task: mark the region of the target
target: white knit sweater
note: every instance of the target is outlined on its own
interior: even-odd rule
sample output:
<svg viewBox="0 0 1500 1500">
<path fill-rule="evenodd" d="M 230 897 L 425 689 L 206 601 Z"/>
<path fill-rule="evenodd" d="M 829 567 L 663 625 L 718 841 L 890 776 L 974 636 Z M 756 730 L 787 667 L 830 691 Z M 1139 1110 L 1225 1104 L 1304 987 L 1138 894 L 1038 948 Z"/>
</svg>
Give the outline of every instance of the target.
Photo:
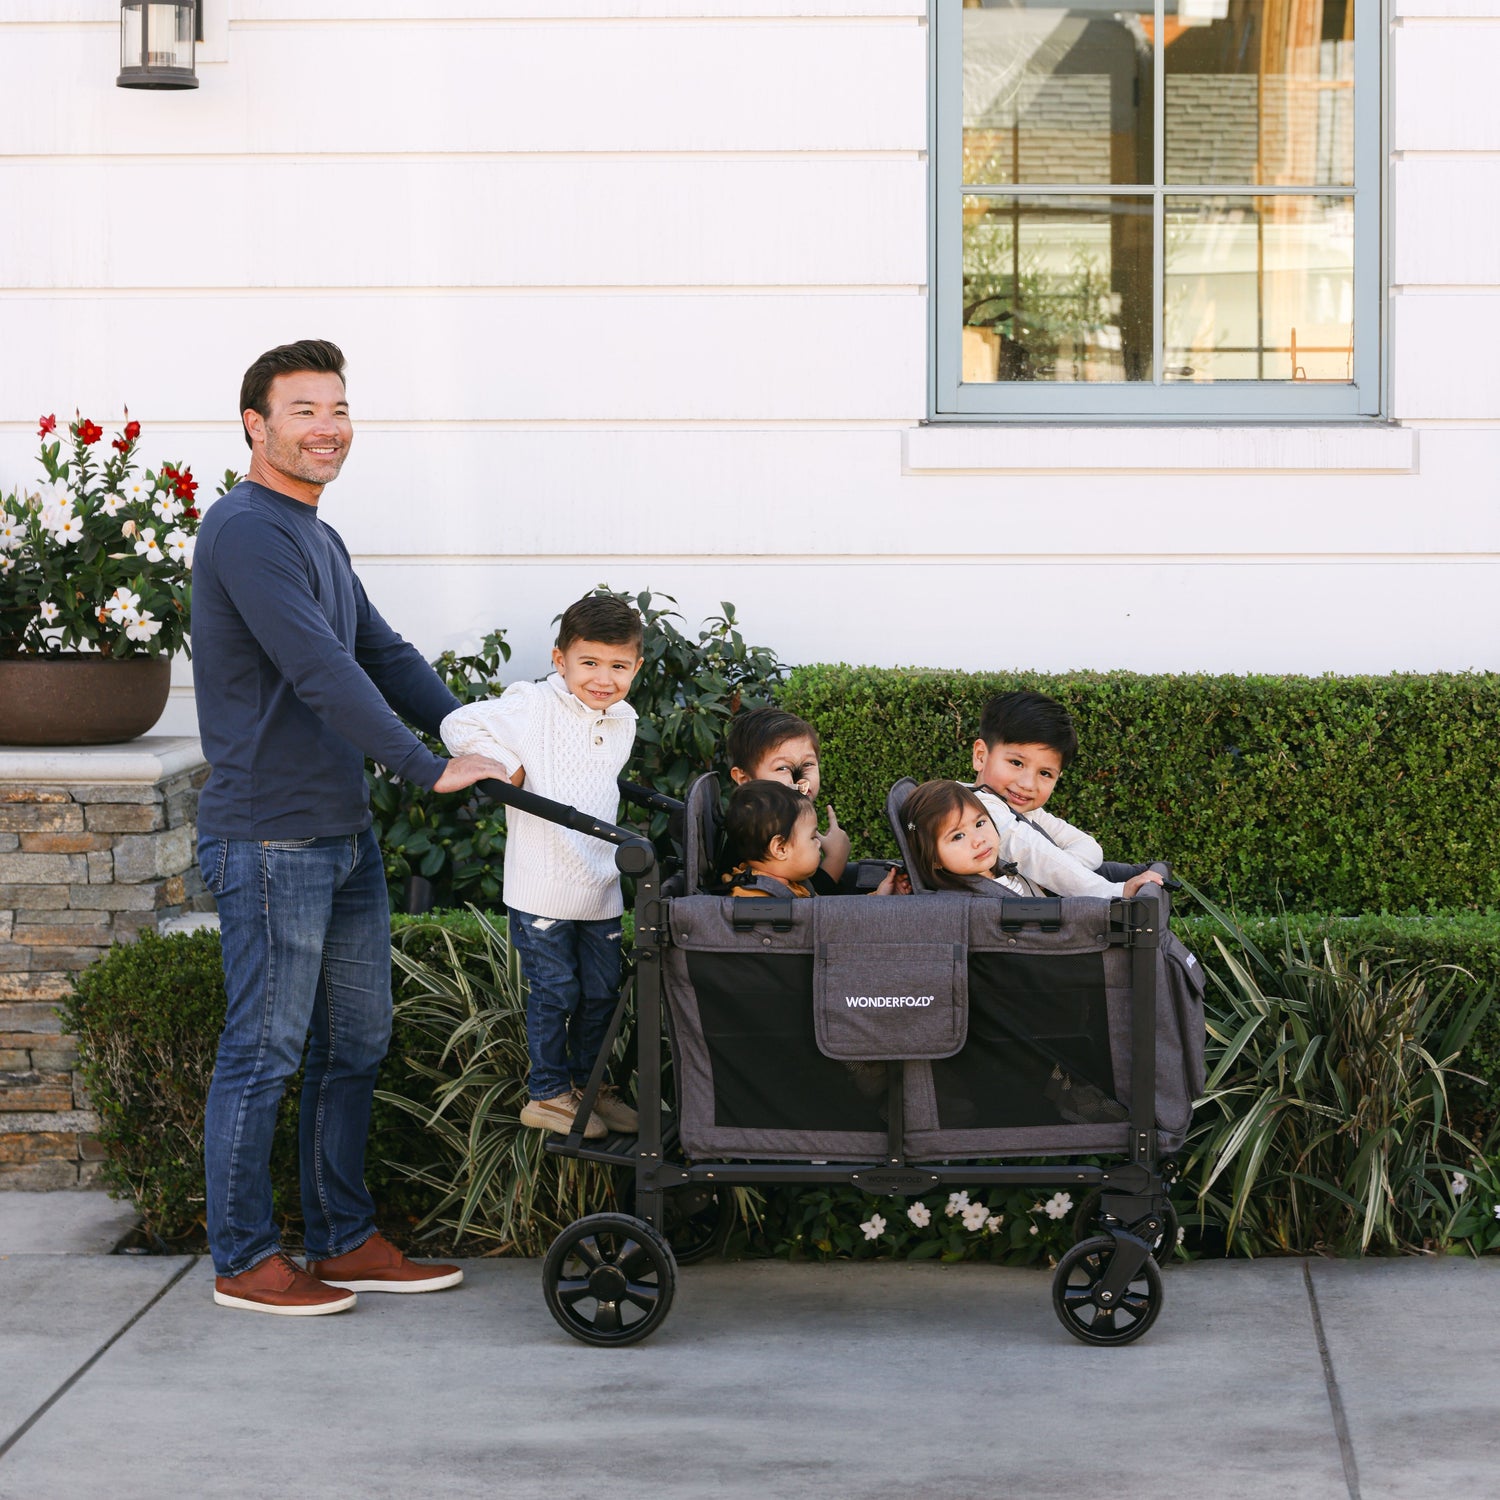
<svg viewBox="0 0 1500 1500">
<path fill-rule="evenodd" d="M 636 713 L 625 701 L 615 703 L 602 713 L 578 700 L 555 672 L 542 683 L 518 682 L 506 688 L 500 698 L 467 705 L 448 715 L 441 724 L 442 741 L 452 754 L 481 753 L 503 763 L 510 772 L 525 767 L 525 790 L 570 805 L 600 820 L 616 821 L 620 800 L 616 779 L 627 763 L 635 737 Z M 623 906 L 613 846 L 515 809 L 508 809 L 503 891 L 507 904 L 527 913 L 562 920 L 601 920 L 621 915 Z"/>
</svg>

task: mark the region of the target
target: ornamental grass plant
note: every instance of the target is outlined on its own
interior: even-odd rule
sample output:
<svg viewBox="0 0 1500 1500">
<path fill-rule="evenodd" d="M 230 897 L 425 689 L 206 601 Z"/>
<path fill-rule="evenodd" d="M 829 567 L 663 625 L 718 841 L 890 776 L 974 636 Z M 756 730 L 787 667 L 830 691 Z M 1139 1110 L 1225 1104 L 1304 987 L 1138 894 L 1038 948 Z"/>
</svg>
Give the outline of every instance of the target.
<svg viewBox="0 0 1500 1500">
<path fill-rule="evenodd" d="M 412 1117 L 427 1135 L 428 1149 L 422 1161 L 394 1164 L 396 1170 L 437 1200 L 416 1231 L 444 1228 L 457 1240 L 482 1243 L 493 1253 L 539 1255 L 572 1220 L 615 1206 L 615 1185 L 609 1169 L 545 1152 L 545 1133 L 520 1125 L 519 1114 L 527 1099 L 525 989 L 517 956 L 502 925 L 475 908 L 472 934 L 454 929 L 447 921 L 407 924 L 398 934 L 392 955 L 401 980 L 397 1016 L 402 1030 L 415 1044 L 403 1059 L 419 1093 L 383 1091 L 376 1098 Z M 627 1040 L 622 1036 L 616 1054 L 623 1055 Z"/>
<path fill-rule="evenodd" d="M 1455 1226 L 1453 1175 L 1477 1150 L 1453 1125 L 1449 1090 L 1463 1074 L 1457 1066 L 1494 996 L 1457 966 L 1350 955 L 1330 938 L 1315 948 L 1283 917 L 1280 952 L 1266 951 L 1252 939 L 1235 917 L 1193 892 L 1223 930 L 1214 940 L 1220 962 L 1209 962 L 1208 1079 L 1184 1155 L 1184 1178 L 1197 1192 L 1201 1221 L 1223 1225 L 1228 1250 L 1243 1254 L 1326 1251 L 1344 1254 L 1415 1251 L 1447 1246 Z"/>
<path fill-rule="evenodd" d="M 143 471 L 135 461 L 142 424 L 126 421 L 105 451 L 101 426 L 81 416 L 68 425 L 67 457 L 61 439 L 46 442 L 57 426 L 55 415 L 40 419 L 42 485 L 0 493 L 0 657 L 92 651 L 106 657 L 169 656 L 189 647 L 192 554 L 200 515 L 195 502 L 198 485 L 187 465 L 170 462 Z"/>
</svg>

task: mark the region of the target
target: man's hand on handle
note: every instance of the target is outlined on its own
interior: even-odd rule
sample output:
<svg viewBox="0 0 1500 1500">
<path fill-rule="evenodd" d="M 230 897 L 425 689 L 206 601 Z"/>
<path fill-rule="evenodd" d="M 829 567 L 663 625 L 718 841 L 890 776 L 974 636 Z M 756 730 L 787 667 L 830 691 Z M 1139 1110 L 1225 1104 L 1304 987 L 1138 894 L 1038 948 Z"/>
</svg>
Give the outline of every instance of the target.
<svg viewBox="0 0 1500 1500">
<path fill-rule="evenodd" d="M 439 792 L 450 792 L 462 789 L 484 779 L 493 778 L 508 782 L 513 778 L 510 770 L 502 764 L 480 754 L 466 754 L 451 758 L 432 790 Z"/>
</svg>

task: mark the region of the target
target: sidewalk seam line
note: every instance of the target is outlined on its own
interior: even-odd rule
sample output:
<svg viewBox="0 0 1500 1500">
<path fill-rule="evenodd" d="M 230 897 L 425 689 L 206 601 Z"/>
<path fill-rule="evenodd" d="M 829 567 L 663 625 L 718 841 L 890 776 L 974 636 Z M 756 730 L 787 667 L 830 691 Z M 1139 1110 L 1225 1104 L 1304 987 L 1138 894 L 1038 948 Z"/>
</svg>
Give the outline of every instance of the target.
<svg viewBox="0 0 1500 1500">
<path fill-rule="evenodd" d="M 1302 1265 L 1303 1275 L 1317 1345 L 1321 1360 L 1334 1428 L 1340 1451 L 1349 1500 L 1361 1500 L 1357 1464 L 1340 1391 L 1334 1369 L 1308 1260 L 1304 1259 Z"/>
<path fill-rule="evenodd" d="M 195 1255 L 182 1267 L 106 1341 L 0 1444 L 0 1461 L 11 1449 L 100 1359 L 180 1282 L 197 1264 L 201 1257 Z"/>
</svg>

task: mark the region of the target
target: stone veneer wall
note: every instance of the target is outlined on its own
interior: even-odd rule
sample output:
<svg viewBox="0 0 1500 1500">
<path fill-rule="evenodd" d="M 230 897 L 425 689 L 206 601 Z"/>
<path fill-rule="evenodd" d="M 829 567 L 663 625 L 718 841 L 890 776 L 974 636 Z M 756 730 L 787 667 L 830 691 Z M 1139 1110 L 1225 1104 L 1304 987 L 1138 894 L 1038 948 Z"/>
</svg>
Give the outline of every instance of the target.
<svg viewBox="0 0 1500 1500">
<path fill-rule="evenodd" d="M 128 745 L 68 750 L 0 749 L 0 1188 L 53 1189 L 91 1185 L 98 1171 L 97 1122 L 76 1070 L 76 1046 L 62 1031 L 55 1004 L 70 992 L 71 978 L 116 941 L 126 941 L 188 911 L 211 911 L 214 906 L 197 873 L 195 860 L 197 795 L 208 774 L 197 739 L 147 736 Z"/>
</svg>

